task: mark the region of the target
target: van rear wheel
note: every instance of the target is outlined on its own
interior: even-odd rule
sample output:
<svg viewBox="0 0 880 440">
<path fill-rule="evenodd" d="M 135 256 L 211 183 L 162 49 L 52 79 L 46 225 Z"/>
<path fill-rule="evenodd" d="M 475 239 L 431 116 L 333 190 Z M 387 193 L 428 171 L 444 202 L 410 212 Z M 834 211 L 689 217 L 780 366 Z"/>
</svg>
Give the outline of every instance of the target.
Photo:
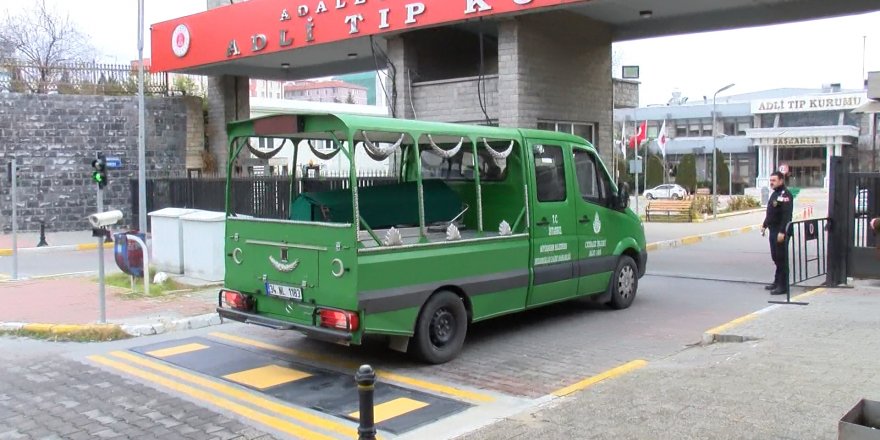
<svg viewBox="0 0 880 440">
<path fill-rule="evenodd" d="M 433 295 L 423 307 L 418 319 L 413 340 L 412 354 L 423 361 L 434 364 L 444 363 L 456 357 L 462 348 L 467 330 L 467 313 L 461 298 L 457 295 L 448 291 L 440 291 Z"/>
<path fill-rule="evenodd" d="M 633 258 L 623 255 L 619 260 L 611 281 L 611 299 L 608 304 L 615 309 L 624 309 L 629 307 L 632 303 L 635 297 L 638 286 L 638 268 Z"/>
</svg>

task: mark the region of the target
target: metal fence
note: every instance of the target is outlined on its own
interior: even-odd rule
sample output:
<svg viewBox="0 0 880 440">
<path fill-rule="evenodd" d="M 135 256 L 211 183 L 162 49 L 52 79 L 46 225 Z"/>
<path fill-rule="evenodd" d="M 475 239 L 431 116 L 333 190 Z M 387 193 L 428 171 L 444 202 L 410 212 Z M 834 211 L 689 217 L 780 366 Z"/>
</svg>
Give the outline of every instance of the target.
<svg viewBox="0 0 880 440">
<path fill-rule="evenodd" d="M 789 276 L 791 286 L 816 278 L 827 275 L 828 226 L 830 221 L 826 218 L 797 221 L 790 223 L 787 228 L 787 235 L 789 239 Z"/>
<path fill-rule="evenodd" d="M 290 201 L 298 194 L 305 192 L 322 192 L 350 188 L 348 176 L 331 174 L 309 178 L 297 178 L 291 183 L 290 176 L 267 176 L 237 177 L 232 179 L 231 188 L 231 201 L 233 211 L 239 214 L 272 219 L 289 219 Z M 226 178 L 193 178 L 180 178 L 147 179 L 146 186 L 147 200 L 147 213 L 169 207 L 198 209 L 225 212 L 225 200 Z M 371 173 L 364 176 L 358 176 L 358 187 L 366 187 L 394 183 L 398 178 L 382 173 Z M 138 179 L 130 179 L 132 218 L 138 218 L 139 213 L 137 200 L 138 188 Z"/>
<path fill-rule="evenodd" d="M 110 95 L 135 95 L 138 90 L 138 70 L 136 66 L 126 65 L 91 63 L 71 63 L 47 65 L 38 65 L 9 59 L 0 61 L 0 91 L 24 93 L 53 94 Z M 176 81 L 166 72 L 150 72 L 145 69 L 144 84 L 145 95 L 154 95 L 197 94 L 204 90 L 204 77 L 188 76 L 180 76 L 181 80 Z"/>
</svg>

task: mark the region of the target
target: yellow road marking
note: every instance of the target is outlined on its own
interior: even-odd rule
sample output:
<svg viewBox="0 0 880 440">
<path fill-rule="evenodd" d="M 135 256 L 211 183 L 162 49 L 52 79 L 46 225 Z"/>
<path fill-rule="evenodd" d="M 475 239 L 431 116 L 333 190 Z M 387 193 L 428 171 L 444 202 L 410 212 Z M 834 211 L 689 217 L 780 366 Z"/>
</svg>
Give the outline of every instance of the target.
<svg viewBox="0 0 880 440">
<path fill-rule="evenodd" d="M 566 396 L 575 392 L 583 390 L 599 382 L 625 374 L 643 367 L 649 364 L 644 360 L 634 360 L 604 372 L 555 391 L 551 394 L 558 397 Z"/>
<path fill-rule="evenodd" d="M 305 439 L 313 439 L 332 440 L 333 438 L 315 431 L 304 428 L 287 421 L 261 412 L 188 385 L 180 383 L 158 375 L 132 367 L 126 364 L 100 356 L 89 356 L 88 358 L 92 361 L 139 378 L 162 386 L 190 397 L 219 407 L 233 412 L 239 415 L 261 423 L 274 429 Z"/>
<path fill-rule="evenodd" d="M 97 243 L 85 243 L 81 244 L 77 244 L 74 248 L 78 251 L 92 250 L 96 250 L 98 246 Z M 103 246 L 106 249 L 112 249 L 115 243 L 104 243 Z"/>
<path fill-rule="evenodd" d="M 374 406 L 374 423 L 379 423 L 419 409 L 428 406 L 427 403 L 408 398 L 399 398 Z M 359 421 L 359 410 L 348 415 Z"/>
<path fill-rule="evenodd" d="M 210 347 L 202 344 L 196 343 L 191 343 L 184 345 L 146 352 L 147 355 L 160 358 L 163 358 L 210 348 Z"/>
<path fill-rule="evenodd" d="M 311 374 L 281 366 L 274 365 L 265 366 L 223 376 L 223 378 L 262 390 L 268 388 L 287 383 L 293 382 L 311 376 Z"/>
<path fill-rule="evenodd" d="M 756 318 L 759 315 L 756 313 L 752 313 L 740 317 L 726 323 L 713 328 L 706 331 L 705 333 L 714 334 L 718 334 L 731 328 L 735 326 L 751 320 Z"/>
<path fill-rule="evenodd" d="M 792 301 L 800 301 L 811 296 L 813 296 L 824 292 L 827 290 L 824 288 L 817 288 L 812 290 L 796 296 L 791 298 Z"/>
<path fill-rule="evenodd" d="M 260 341 L 218 332 L 213 332 L 209 335 L 217 338 L 274 351 L 342 368 L 354 370 L 359 367 L 358 363 L 341 360 L 328 356 L 278 346 Z M 495 402 L 494 397 L 449 386 L 425 381 L 382 370 L 376 372 L 378 378 L 399 383 L 472 401 L 481 402 Z"/>
<path fill-rule="evenodd" d="M 351 438 L 357 438 L 357 429 L 319 417 L 283 404 L 257 396 L 249 392 L 190 373 L 126 352 L 115 351 L 110 354 L 118 358 L 127 360 L 138 365 L 143 366 L 212 390 L 282 415 L 302 421 L 310 425 Z"/>
<path fill-rule="evenodd" d="M 650 243 L 646 245 L 646 250 L 649 251 L 657 250 L 659 248 L 659 244 L 657 243 Z"/>
<path fill-rule="evenodd" d="M 700 236 L 689 236 L 681 239 L 682 244 L 684 245 L 688 245 L 697 243 L 702 241 L 702 237 Z"/>
</svg>

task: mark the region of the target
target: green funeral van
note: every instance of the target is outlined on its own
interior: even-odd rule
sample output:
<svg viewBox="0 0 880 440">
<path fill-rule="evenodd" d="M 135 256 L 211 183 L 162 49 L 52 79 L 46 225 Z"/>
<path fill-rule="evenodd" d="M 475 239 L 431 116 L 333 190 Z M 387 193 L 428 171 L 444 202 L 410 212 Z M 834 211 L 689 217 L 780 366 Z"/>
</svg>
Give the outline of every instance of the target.
<svg viewBox="0 0 880 440">
<path fill-rule="evenodd" d="M 225 277 L 218 310 L 221 317 L 280 330 L 296 330 L 314 338 L 344 344 L 361 344 L 368 335 L 385 337 L 393 350 L 408 352 L 428 363 L 444 363 L 459 354 L 470 324 L 544 305 L 587 297 L 616 309 L 628 308 L 634 299 L 647 259 L 643 227 L 638 216 L 628 207 L 629 194 L 611 179 L 595 148 L 583 138 L 559 132 L 430 122 L 343 114 L 277 114 L 228 124 L 229 154 L 227 176 L 232 176 L 241 157 L 269 158 L 285 148 L 292 152 L 292 164 L 310 173 L 326 160 L 344 168 L 345 176 L 334 189 L 312 191 L 292 172 L 289 200 L 282 200 L 284 218 L 265 218 L 237 213 L 236 200 L 254 200 L 228 177 L 226 194 Z M 371 182 L 358 176 L 359 164 L 377 160 L 394 178 Z"/>
</svg>

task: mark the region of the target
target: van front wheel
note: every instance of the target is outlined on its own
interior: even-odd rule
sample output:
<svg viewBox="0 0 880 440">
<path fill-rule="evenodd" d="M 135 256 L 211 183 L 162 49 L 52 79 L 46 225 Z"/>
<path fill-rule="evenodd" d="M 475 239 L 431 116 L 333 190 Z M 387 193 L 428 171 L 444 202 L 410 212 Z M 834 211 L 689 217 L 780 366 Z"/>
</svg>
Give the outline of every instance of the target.
<svg viewBox="0 0 880 440">
<path fill-rule="evenodd" d="M 624 309 L 629 307 L 632 303 L 635 297 L 638 286 L 638 269 L 634 260 L 630 256 L 623 255 L 619 260 L 617 267 L 614 272 L 611 282 L 611 299 L 608 304 L 615 309 Z"/>
<path fill-rule="evenodd" d="M 440 291 L 431 297 L 422 310 L 418 319 L 413 340 L 413 354 L 418 358 L 426 362 L 434 364 L 444 363 L 456 357 L 460 351 L 466 336 L 467 328 L 467 313 L 461 298 L 457 295 L 448 291 Z"/>
</svg>

